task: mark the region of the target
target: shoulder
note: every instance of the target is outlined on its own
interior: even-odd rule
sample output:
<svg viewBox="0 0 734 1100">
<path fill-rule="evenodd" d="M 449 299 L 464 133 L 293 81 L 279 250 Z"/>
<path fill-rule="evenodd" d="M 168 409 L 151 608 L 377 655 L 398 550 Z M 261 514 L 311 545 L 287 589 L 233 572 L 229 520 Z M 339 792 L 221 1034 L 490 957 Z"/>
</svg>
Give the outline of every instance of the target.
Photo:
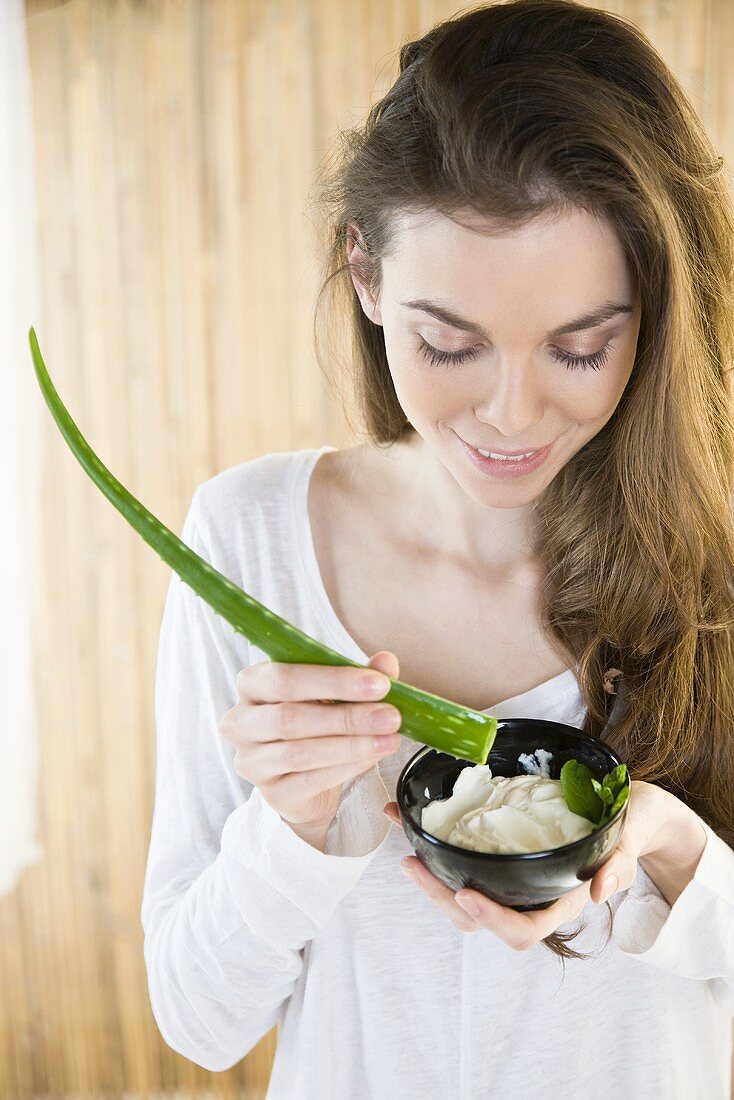
<svg viewBox="0 0 734 1100">
<path fill-rule="evenodd" d="M 316 449 L 310 448 L 291 452 L 271 452 L 224 469 L 199 484 L 193 495 L 192 506 L 200 526 L 209 531 L 244 515 L 253 521 L 265 511 L 287 506 L 287 498 L 296 475 Z"/>
<path fill-rule="evenodd" d="M 223 469 L 200 483 L 194 491 L 183 529 L 183 540 L 225 576 L 247 592 L 261 591 L 263 582 L 258 570 L 284 570 L 294 552 L 294 541 L 297 537 L 293 507 L 294 493 L 299 472 L 305 470 L 317 447 L 297 451 L 268 453 Z"/>
<path fill-rule="evenodd" d="M 196 530 L 211 548 L 234 546 L 238 543 L 283 538 L 286 543 L 293 515 L 297 508 L 296 494 L 304 488 L 305 479 L 309 477 L 311 500 L 316 512 L 321 506 L 329 513 L 341 498 L 345 503 L 361 501 L 369 485 L 384 484 L 380 471 L 379 455 L 375 455 L 372 448 L 361 446 L 340 449 L 326 445 L 285 452 L 271 452 L 224 469 L 199 484 L 193 495 L 190 512 Z"/>
<path fill-rule="evenodd" d="M 377 485 L 382 504 L 399 484 L 398 476 L 401 456 L 404 449 L 394 444 L 391 449 L 378 447 L 368 441 L 340 449 L 334 448 L 324 453 L 314 468 L 311 480 L 311 496 L 315 498 L 319 495 L 365 503 Z"/>
</svg>

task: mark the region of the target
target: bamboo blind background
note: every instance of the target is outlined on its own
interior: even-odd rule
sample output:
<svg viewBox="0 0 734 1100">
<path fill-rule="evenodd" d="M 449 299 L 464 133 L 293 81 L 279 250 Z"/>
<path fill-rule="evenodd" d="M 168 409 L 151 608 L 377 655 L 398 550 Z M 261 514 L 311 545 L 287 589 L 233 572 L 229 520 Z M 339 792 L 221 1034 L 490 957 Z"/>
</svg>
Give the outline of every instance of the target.
<svg viewBox="0 0 734 1100">
<path fill-rule="evenodd" d="M 179 532 L 194 488 L 219 470 L 267 452 L 349 441 L 315 363 L 310 330 L 316 289 L 315 244 L 303 209 L 316 169 L 339 128 L 359 119 L 396 76 L 398 46 L 461 9 L 446 2 L 398 0 L 25 0 L 33 83 L 44 317 L 18 320 L 35 325 L 49 370 L 68 408 L 105 463 L 166 525 Z M 172 1051 L 160 1037 L 149 1007 L 139 912 L 153 800 L 155 753 L 153 690 L 158 633 L 169 573 L 86 477 L 46 415 L 42 511 L 44 615 L 37 625 L 37 693 L 41 734 L 40 837 L 45 856 L 0 903 L 0 1097 L 263 1097 L 276 1042 L 273 1030 L 238 1067 L 213 1075 Z M 633 19 L 651 38 L 684 85 L 720 151 L 731 165 L 734 142 L 734 6 L 727 0 L 621 2 L 598 5 Z"/>
</svg>

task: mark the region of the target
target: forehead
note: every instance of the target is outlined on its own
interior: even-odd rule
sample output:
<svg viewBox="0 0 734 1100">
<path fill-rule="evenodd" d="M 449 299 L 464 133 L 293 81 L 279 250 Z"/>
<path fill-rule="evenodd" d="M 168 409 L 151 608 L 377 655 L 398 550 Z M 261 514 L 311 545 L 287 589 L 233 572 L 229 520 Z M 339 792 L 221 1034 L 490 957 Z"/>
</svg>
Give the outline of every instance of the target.
<svg viewBox="0 0 734 1100">
<path fill-rule="evenodd" d="M 535 307 L 540 299 L 550 304 L 554 298 L 562 311 L 572 295 L 574 305 L 593 305 L 600 292 L 632 293 L 633 286 L 624 251 L 615 230 L 609 222 L 577 207 L 539 215 L 521 227 L 510 229 L 468 210 L 457 213 L 458 222 L 437 211 L 402 211 L 394 217 L 391 248 L 382 263 L 383 280 L 411 297 L 434 297 L 481 310 L 482 305 L 500 299 L 526 297 Z"/>
</svg>

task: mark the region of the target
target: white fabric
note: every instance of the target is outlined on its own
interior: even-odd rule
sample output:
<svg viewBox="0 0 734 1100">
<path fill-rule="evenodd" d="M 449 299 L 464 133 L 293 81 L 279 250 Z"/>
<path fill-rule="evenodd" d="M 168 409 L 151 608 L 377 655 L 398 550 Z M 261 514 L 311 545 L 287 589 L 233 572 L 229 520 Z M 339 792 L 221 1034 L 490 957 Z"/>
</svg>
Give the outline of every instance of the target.
<svg viewBox="0 0 734 1100">
<path fill-rule="evenodd" d="M 42 575 L 40 556 L 41 478 L 43 439 L 40 429 L 42 411 L 47 416 L 31 358 L 28 334 L 32 325 L 44 350 L 39 263 L 38 217 L 33 162 L 32 88 L 23 0 L 5 0 L 0 6 L 0 255 L 0 508 L 4 519 L 0 555 L 3 584 L 2 625 L 0 629 L 0 695 L 4 711 L 0 732 L 0 896 L 7 895 L 19 885 L 23 872 L 42 858 L 44 852 L 38 841 L 38 719 L 35 703 L 38 658 L 33 645 L 33 628 L 47 603 L 39 585 Z M 49 416 L 44 421 L 45 432 L 54 433 Z"/>
<path fill-rule="evenodd" d="M 541 946 L 517 953 L 485 929 L 464 935 L 401 871 L 398 864 L 412 850 L 403 832 L 382 815 L 403 765 L 421 746 L 403 737 L 400 749 L 347 787 L 323 854 L 305 843 L 233 768 L 234 746 L 219 736 L 218 721 L 237 699 L 235 680 L 239 669 L 269 658 L 234 631 L 173 573 L 161 625 L 156 686 L 158 746 L 156 797 L 142 909 L 150 997 L 160 1031 L 169 1045 L 203 1068 L 223 1071 L 241 1060 L 276 1022 L 278 1045 L 266 1100 L 426 1100 L 542 1097 L 546 1100 L 602 1100 L 613 1094 L 643 1100 L 728 1100 L 734 985 L 734 852 L 707 826 L 707 845 L 694 879 L 671 909 L 642 868 L 631 890 L 612 897 L 618 927 L 606 948 L 607 909 L 589 902 L 583 914 L 589 925 L 572 946 L 599 953 L 594 959 L 561 962 Z M 223 471 L 197 488 L 182 531 L 184 540 L 245 591 L 301 629 L 363 665 L 369 660 L 345 631 L 327 597 L 317 566 L 306 507 L 307 484 L 314 464 L 327 447 L 266 455 Z M 585 714 L 574 672 L 570 671 L 491 710 L 498 717 L 548 717 L 578 725 Z"/>
</svg>

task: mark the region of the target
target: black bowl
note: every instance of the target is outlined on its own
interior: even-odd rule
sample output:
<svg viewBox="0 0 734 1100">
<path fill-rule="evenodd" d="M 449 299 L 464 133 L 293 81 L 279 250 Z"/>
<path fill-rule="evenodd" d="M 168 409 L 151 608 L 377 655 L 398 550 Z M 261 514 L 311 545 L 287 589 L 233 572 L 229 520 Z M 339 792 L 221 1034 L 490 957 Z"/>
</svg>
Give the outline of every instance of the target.
<svg viewBox="0 0 734 1100">
<path fill-rule="evenodd" d="M 447 843 L 424 831 L 420 823 L 422 808 L 433 799 L 449 797 L 460 771 L 475 764 L 425 746 L 407 761 L 398 779 L 396 795 L 403 827 L 420 861 L 438 878 L 453 890 L 471 888 L 503 905 L 521 911 L 546 908 L 563 895 L 590 879 L 609 858 L 620 840 L 629 800 L 604 826 L 575 842 L 546 851 L 516 854 L 498 854 L 478 852 Z M 598 780 L 623 762 L 606 743 L 566 724 L 538 719 L 513 718 L 498 721 L 497 735 L 487 760 L 493 775 L 510 776 L 527 774 L 518 761 L 518 755 L 543 749 L 553 754 L 549 765 L 550 777 L 558 780 L 563 764 L 573 757 L 586 765 Z"/>
</svg>

